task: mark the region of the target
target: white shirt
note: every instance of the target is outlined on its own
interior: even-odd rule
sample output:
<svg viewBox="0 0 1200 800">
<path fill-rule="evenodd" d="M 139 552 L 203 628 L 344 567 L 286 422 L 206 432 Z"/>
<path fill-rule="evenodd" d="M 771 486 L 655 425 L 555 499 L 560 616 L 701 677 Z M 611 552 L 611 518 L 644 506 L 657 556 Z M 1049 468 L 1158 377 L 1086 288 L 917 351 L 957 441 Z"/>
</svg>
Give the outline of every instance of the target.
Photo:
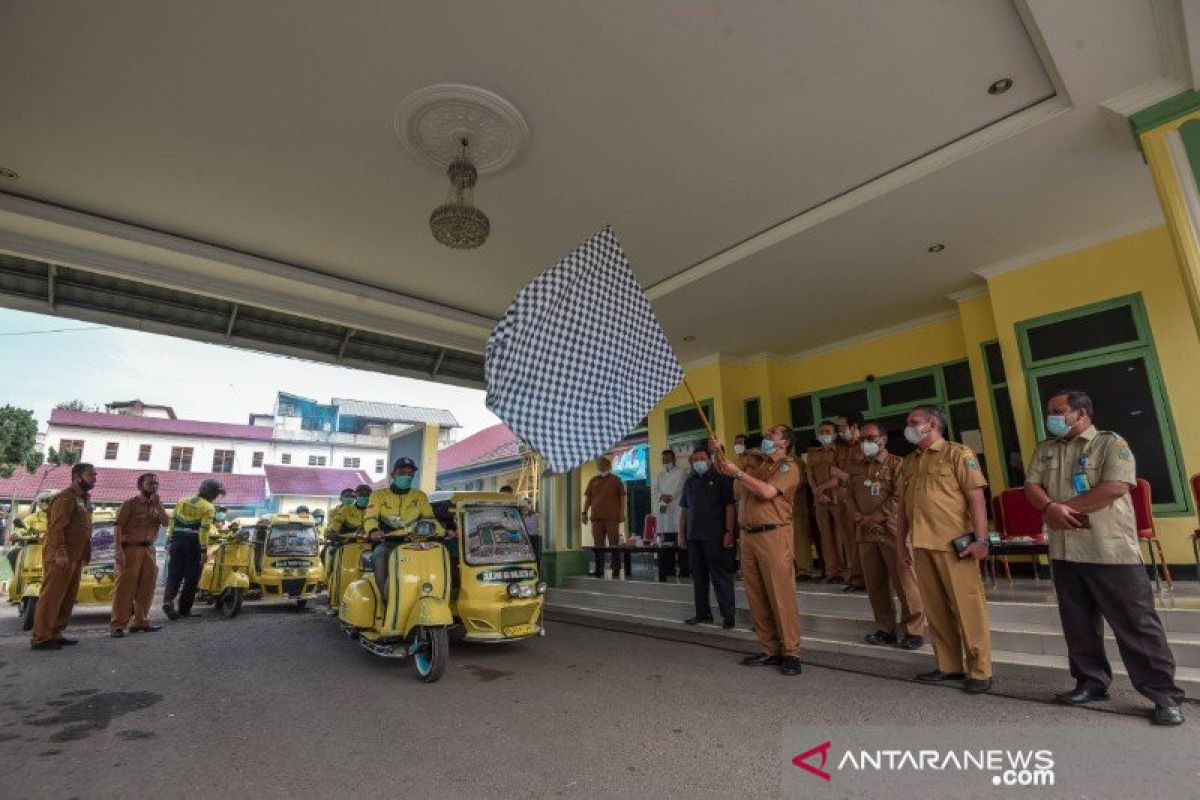
<svg viewBox="0 0 1200 800">
<path fill-rule="evenodd" d="M 687 475 L 687 470 L 677 465 L 670 470 L 664 469 L 658 474 L 655 481 L 651 499 L 657 518 L 657 533 L 677 533 L 679 529 L 680 498 Z M 660 510 L 663 506 L 659 498 L 663 495 L 670 495 L 672 499 L 666 506 L 665 512 Z"/>
</svg>

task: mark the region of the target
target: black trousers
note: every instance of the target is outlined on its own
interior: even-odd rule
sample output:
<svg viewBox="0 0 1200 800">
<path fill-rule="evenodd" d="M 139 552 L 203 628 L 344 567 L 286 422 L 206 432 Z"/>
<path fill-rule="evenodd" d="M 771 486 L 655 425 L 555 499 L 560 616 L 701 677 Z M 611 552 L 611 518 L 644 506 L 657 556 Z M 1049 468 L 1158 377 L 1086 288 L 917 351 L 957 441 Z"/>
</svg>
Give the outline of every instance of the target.
<svg viewBox="0 0 1200 800">
<path fill-rule="evenodd" d="M 659 560 L 659 578 L 663 581 L 666 577 L 675 575 L 678 568 L 678 576 L 685 578 L 691 575 L 689 558 L 684 554 L 680 554 L 677 568 L 677 551 L 669 550 L 662 553 Z M 679 536 L 678 532 L 663 532 L 662 537 L 664 543 L 677 544 Z"/>
<path fill-rule="evenodd" d="M 1107 621 L 1114 634 L 1120 654 L 1134 687 L 1157 705 L 1177 705 L 1185 694 L 1174 682 L 1175 664 L 1162 623 L 1155 609 L 1153 591 L 1144 567 L 1140 564 L 1118 565 L 1083 563 L 1053 560 L 1053 573 L 1061 621 L 1067 645 L 1071 675 L 1081 687 L 1105 692 L 1112 681 L 1112 670 L 1104 648 L 1103 622 Z"/>
<path fill-rule="evenodd" d="M 198 535 L 175 533 L 170 538 L 167 545 L 168 553 L 167 574 L 164 591 L 164 604 L 173 604 L 178 593 L 179 600 L 178 611 L 182 614 L 188 614 L 193 606 L 202 566 L 202 549 Z"/>
<path fill-rule="evenodd" d="M 372 550 L 373 558 L 372 564 L 376 583 L 382 597 L 386 601 L 389 593 L 388 589 L 389 565 L 390 555 L 397 545 L 395 541 L 378 543 Z"/>
<path fill-rule="evenodd" d="M 715 592 L 722 617 L 729 618 L 735 616 L 735 601 L 733 575 L 726 567 L 724 551 L 719 540 L 701 541 L 689 541 L 687 543 L 687 557 L 690 564 L 694 594 L 694 601 L 697 617 L 712 617 L 709 595 L 710 584 Z"/>
</svg>

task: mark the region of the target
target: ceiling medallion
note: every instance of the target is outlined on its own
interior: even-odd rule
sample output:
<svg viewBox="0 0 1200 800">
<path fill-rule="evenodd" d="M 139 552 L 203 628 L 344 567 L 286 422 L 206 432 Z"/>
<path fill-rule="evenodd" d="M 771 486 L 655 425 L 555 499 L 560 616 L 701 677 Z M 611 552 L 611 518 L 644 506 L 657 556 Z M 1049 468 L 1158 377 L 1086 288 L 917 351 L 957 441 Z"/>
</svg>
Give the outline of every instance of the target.
<svg viewBox="0 0 1200 800">
<path fill-rule="evenodd" d="M 394 119 L 394 130 L 398 139 L 415 159 L 436 169 L 445 169 L 461 155 L 460 150 L 462 139 L 469 140 L 473 165 L 479 174 L 489 174 L 501 171 L 516 161 L 528 143 L 529 129 L 522 115 L 510 102 L 492 92 L 478 87 L 462 84 L 438 84 L 413 91 L 399 104 Z"/>
<path fill-rule="evenodd" d="M 473 190 L 478 178 L 477 171 L 467 154 L 469 141 L 464 137 L 460 142 L 461 150 L 459 156 L 448 165 L 447 172 L 451 185 L 446 202 L 434 209 L 429 220 L 430 229 L 436 240 L 446 246 L 455 249 L 470 249 L 478 247 L 485 242 L 490 231 L 490 222 L 487 215 L 473 205 Z"/>
</svg>

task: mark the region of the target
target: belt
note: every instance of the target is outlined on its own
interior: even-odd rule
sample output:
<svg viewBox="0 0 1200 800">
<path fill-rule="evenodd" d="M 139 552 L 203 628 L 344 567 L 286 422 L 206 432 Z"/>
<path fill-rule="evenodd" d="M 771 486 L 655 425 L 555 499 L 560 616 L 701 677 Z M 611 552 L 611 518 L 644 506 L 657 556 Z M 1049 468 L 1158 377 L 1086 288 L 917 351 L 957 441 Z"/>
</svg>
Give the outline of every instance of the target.
<svg viewBox="0 0 1200 800">
<path fill-rule="evenodd" d="M 137 542 L 124 542 L 120 545 L 123 547 L 148 547 L 153 546 L 154 542 L 152 539 L 151 541 Z"/>
<path fill-rule="evenodd" d="M 749 526 L 743 527 L 743 531 L 746 533 L 758 533 L 765 532 L 779 528 L 784 527 L 784 524 L 765 524 L 767 525 Z"/>
</svg>

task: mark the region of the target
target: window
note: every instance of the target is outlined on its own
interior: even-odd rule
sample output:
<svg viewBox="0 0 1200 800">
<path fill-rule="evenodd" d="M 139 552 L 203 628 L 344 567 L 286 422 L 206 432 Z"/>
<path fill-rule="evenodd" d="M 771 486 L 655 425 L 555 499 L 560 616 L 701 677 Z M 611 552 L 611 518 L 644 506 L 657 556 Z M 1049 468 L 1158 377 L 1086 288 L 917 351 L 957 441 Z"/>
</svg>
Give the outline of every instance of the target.
<svg viewBox="0 0 1200 800">
<path fill-rule="evenodd" d="M 791 424 L 796 436 L 796 452 L 801 452 L 810 447 L 816 446 L 814 418 L 814 403 L 812 394 L 807 394 L 789 398 L 788 403 Z"/>
<path fill-rule="evenodd" d="M 694 404 L 690 404 L 665 411 L 668 446 L 673 446 L 677 444 L 692 444 L 707 438 L 707 431 L 699 412 Z M 706 417 L 710 423 L 714 423 L 712 399 L 707 399 L 700 402 Z"/>
<path fill-rule="evenodd" d="M 864 412 L 870 407 L 867 390 L 864 388 L 824 395 L 819 397 L 819 406 L 822 418 L 833 418 L 854 411 Z"/>
<path fill-rule="evenodd" d="M 761 404 L 759 398 L 752 398 L 744 401 L 744 409 L 745 433 L 760 433 L 762 428 L 761 417 Z"/>
<path fill-rule="evenodd" d="M 326 466 L 326 456 L 320 456 L 310 455 L 308 458 L 308 466 Z"/>
<path fill-rule="evenodd" d="M 347 457 L 343 459 L 343 466 L 346 468 L 350 468 L 355 469 L 359 468 L 361 462 L 359 458 L 351 458 Z"/>
<path fill-rule="evenodd" d="M 118 458 L 119 443 L 115 442 L 107 442 L 105 450 L 105 460 L 114 460 Z"/>
<path fill-rule="evenodd" d="M 970 367 L 967 360 L 944 366 L 943 371 L 946 396 L 948 400 L 969 399 L 974 398 L 974 392 Z"/>
<path fill-rule="evenodd" d="M 375 465 L 375 473 L 381 473 L 384 471 L 384 467 L 385 463 L 384 459 L 377 459 Z"/>
<path fill-rule="evenodd" d="M 902 405 L 915 405 L 925 401 L 934 400 L 939 396 L 935 377 L 932 373 L 928 372 L 920 375 L 887 382 L 880 381 L 880 406 L 887 407 Z"/>
<path fill-rule="evenodd" d="M 146 444 L 139 445 L 138 462 L 148 462 L 150 459 L 152 447 L 153 446 Z"/>
<path fill-rule="evenodd" d="M 193 452 L 193 448 L 189 447 L 172 447 L 169 469 L 173 471 L 190 471 L 191 467 Z"/>
<path fill-rule="evenodd" d="M 263 466 L 264 457 L 264 453 L 261 451 L 255 451 L 252 455 L 252 468 L 259 468 Z"/>
<path fill-rule="evenodd" d="M 83 440 L 73 440 L 61 439 L 59 446 L 59 453 L 74 452 L 78 459 L 82 457 L 84 442 Z"/>
<path fill-rule="evenodd" d="M 283 453 L 280 458 L 281 464 L 286 465 L 291 464 L 292 458 L 291 453 Z"/>
<path fill-rule="evenodd" d="M 1156 514 L 1189 513 L 1189 505 L 1178 443 L 1141 296 L 1132 295 L 1017 324 L 1017 330 L 1023 368 L 1027 376 L 1035 426 L 1041 438 L 1046 400 L 1056 391 L 1064 388 L 1084 390 L 1092 397 L 1095 408 L 1094 422 L 1099 429 L 1116 431 L 1130 443 L 1139 476 L 1150 482 Z"/>
<path fill-rule="evenodd" d="M 995 427 L 998 435 L 1004 469 L 1002 473 L 1006 480 L 1008 488 L 1018 488 L 1024 485 L 1025 479 L 1024 464 L 1019 442 L 1011 398 L 1005 376 L 1002 354 L 998 342 L 990 342 L 983 345 L 985 363 L 992 402 Z"/>
<path fill-rule="evenodd" d="M 234 456 L 234 450 L 226 450 L 218 449 L 214 451 L 212 469 L 213 473 L 231 473 L 233 470 Z"/>
</svg>

